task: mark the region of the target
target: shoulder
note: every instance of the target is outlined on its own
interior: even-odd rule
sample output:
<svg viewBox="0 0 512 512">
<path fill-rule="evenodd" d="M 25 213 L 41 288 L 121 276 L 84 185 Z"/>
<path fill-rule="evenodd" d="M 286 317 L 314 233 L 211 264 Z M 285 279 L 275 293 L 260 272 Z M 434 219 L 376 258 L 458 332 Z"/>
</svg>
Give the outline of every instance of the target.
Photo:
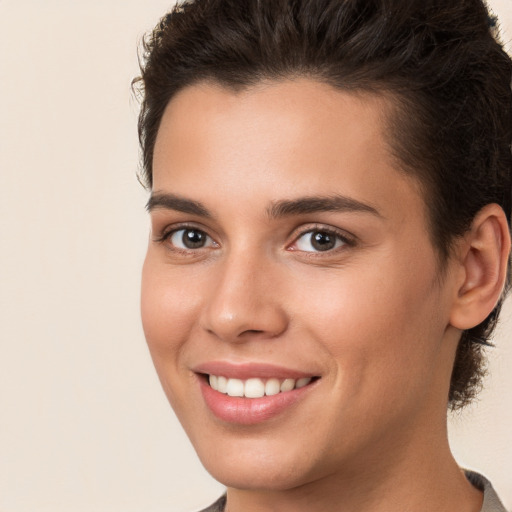
<svg viewBox="0 0 512 512">
<path fill-rule="evenodd" d="M 475 472 L 466 470 L 465 473 L 467 478 L 473 485 L 484 493 L 484 499 L 481 512 L 507 512 L 504 506 L 500 500 L 490 482 L 483 476 Z"/>
</svg>

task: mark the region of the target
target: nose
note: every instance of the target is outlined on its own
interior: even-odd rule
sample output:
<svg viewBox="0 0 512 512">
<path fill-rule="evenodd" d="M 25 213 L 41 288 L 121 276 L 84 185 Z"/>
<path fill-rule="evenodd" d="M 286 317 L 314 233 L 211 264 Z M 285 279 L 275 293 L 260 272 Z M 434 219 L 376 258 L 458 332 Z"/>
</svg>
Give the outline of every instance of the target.
<svg viewBox="0 0 512 512">
<path fill-rule="evenodd" d="M 288 323 L 288 317 L 283 307 L 280 290 L 277 283 L 280 279 L 278 269 L 268 262 L 255 257 L 237 256 L 233 255 L 215 269 L 216 275 L 214 281 L 214 285 L 206 300 L 202 313 L 202 327 L 211 334 L 224 341 L 231 342 L 242 342 L 256 337 L 260 339 L 269 339 L 277 337 L 287 329 Z"/>
</svg>

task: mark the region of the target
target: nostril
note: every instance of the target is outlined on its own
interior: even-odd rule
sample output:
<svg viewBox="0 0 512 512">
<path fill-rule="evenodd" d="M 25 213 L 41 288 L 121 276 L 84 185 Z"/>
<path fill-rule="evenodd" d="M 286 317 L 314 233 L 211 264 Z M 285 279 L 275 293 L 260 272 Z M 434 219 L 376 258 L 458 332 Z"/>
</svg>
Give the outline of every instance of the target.
<svg viewBox="0 0 512 512">
<path fill-rule="evenodd" d="M 225 297 L 219 295 L 202 310 L 201 327 L 210 334 L 226 342 L 244 342 L 253 339 L 270 339 L 280 335 L 288 328 L 288 317 L 281 307 L 263 298 L 256 301 L 256 297 Z"/>
</svg>

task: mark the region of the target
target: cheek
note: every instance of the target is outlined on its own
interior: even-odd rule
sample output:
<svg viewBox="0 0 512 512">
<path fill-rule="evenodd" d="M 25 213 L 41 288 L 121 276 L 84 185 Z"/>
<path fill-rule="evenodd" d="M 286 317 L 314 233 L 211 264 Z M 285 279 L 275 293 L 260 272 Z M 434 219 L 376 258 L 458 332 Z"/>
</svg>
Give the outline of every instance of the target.
<svg viewBox="0 0 512 512">
<path fill-rule="evenodd" d="M 335 280 L 326 280 L 315 287 L 306 282 L 307 293 L 301 302 L 306 306 L 299 316 L 303 318 L 304 328 L 309 330 L 314 338 L 319 340 L 337 366 L 336 386 L 343 389 L 347 395 L 358 396 L 370 391 L 377 401 L 390 392 L 399 392 L 403 385 L 418 389 L 424 387 L 423 383 L 434 364 L 439 342 L 444 332 L 439 303 L 439 295 L 433 282 L 434 271 L 429 265 L 419 261 L 414 269 L 407 271 L 407 262 L 383 260 L 381 266 L 365 267 L 365 273 L 344 269 Z"/>
<path fill-rule="evenodd" d="M 144 333 L 154 366 L 163 389 L 172 407 L 179 418 L 187 404 L 183 402 L 184 397 L 188 396 L 190 372 L 184 364 L 181 356 L 184 347 L 189 339 L 196 319 L 195 312 L 197 308 L 198 292 L 187 283 L 179 269 L 171 271 L 170 267 L 152 255 L 149 250 L 143 267 L 141 289 L 141 314 Z"/>
<path fill-rule="evenodd" d="M 163 357 L 169 357 L 177 353 L 186 340 L 193 325 L 194 313 L 197 308 L 198 292 L 193 288 L 194 280 L 183 281 L 179 269 L 172 272 L 166 265 L 158 261 L 149 251 L 143 267 L 141 289 L 141 310 L 142 322 L 146 339 L 152 356 L 158 369 L 158 358 Z"/>
</svg>

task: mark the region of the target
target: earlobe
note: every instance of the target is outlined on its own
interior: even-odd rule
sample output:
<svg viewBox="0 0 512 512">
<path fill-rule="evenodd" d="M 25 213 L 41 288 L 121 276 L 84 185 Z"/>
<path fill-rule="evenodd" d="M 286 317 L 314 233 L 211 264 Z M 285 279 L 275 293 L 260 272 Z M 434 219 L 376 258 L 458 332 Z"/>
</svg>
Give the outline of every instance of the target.
<svg viewBox="0 0 512 512">
<path fill-rule="evenodd" d="M 483 321 L 494 308 L 501 295 L 506 279 L 510 248 L 510 236 L 508 224 L 505 214 L 500 206 L 496 204 L 489 204 L 479 211 L 461 245 L 460 261 L 463 271 L 464 279 L 458 290 L 458 294 L 453 305 L 450 318 L 451 325 L 462 330 L 470 329 Z"/>
</svg>

